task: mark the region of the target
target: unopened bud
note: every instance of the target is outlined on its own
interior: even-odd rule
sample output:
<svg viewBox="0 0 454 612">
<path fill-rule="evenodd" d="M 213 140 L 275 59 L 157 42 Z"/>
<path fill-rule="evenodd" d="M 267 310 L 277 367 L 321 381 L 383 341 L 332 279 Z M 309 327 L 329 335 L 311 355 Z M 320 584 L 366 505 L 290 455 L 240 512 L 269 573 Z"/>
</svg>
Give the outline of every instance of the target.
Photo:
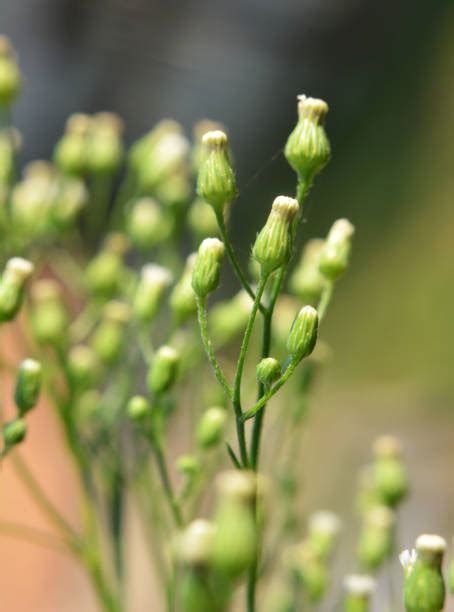
<svg viewBox="0 0 454 612">
<path fill-rule="evenodd" d="M 72 348 L 68 354 L 68 370 L 73 384 L 80 390 L 88 389 L 96 384 L 99 375 L 100 365 L 96 354 L 90 346 L 79 345 Z"/>
<path fill-rule="evenodd" d="M 169 346 L 162 346 L 157 351 L 151 367 L 149 371 L 147 381 L 150 392 L 157 394 L 165 392 L 173 385 L 177 376 L 179 363 L 179 354 L 175 349 Z"/>
<path fill-rule="evenodd" d="M 86 269 L 85 274 L 86 283 L 90 292 L 96 296 L 104 299 L 108 299 L 114 296 L 117 290 L 123 274 L 123 263 L 122 259 L 118 254 L 107 249 L 104 249 L 94 258 L 90 261 Z"/>
<path fill-rule="evenodd" d="M 123 149 L 121 140 L 122 124 L 121 120 L 115 115 L 111 113 L 100 113 L 93 118 L 87 143 L 86 162 L 88 171 L 94 175 L 107 176 L 112 175 L 117 169 L 121 162 L 123 154 Z"/>
<path fill-rule="evenodd" d="M 367 575 L 348 575 L 344 580 L 344 584 L 345 596 L 343 606 L 343 612 L 369 612 L 371 608 L 371 601 L 373 593 L 375 589 L 375 582 L 373 578 Z"/>
<path fill-rule="evenodd" d="M 390 509 L 385 506 L 379 506 L 370 509 L 364 517 L 364 523 L 360 534 L 358 546 L 358 556 L 362 565 L 369 570 L 376 570 L 387 561 L 392 551 L 394 519 L 394 514 Z"/>
<path fill-rule="evenodd" d="M 181 277 L 173 289 L 170 296 L 170 306 L 174 315 L 176 323 L 180 325 L 196 313 L 197 307 L 194 292 L 192 288 L 192 276 L 196 258 L 196 254 L 190 254 L 186 260 L 185 268 Z"/>
<path fill-rule="evenodd" d="M 34 336 L 39 343 L 44 345 L 59 346 L 64 345 L 67 336 L 68 328 L 68 314 L 62 298 L 60 287 L 56 282 L 50 279 L 44 279 L 35 283 L 32 288 L 32 303 L 31 322 Z"/>
<path fill-rule="evenodd" d="M 150 414 L 151 410 L 150 404 L 146 398 L 142 396 L 137 395 L 130 399 L 127 405 L 127 413 L 129 417 L 132 421 L 139 422 L 143 420 L 146 416 Z"/>
<path fill-rule="evenodd" d="M 14 318 L 21 307 L 24 295 L 24 290 L 26 282 L 33 272 L 34 268 L 33 264 L 27 260 L 17 257 L 15 257 L 7 261 L 4 272 L 0 280 L 0 322 L 8 321 Z"/>
<path fill-rule="evenodd" d="M 410 569 L 405 572 L 404 595 L 405 608 L 407 612 L 440 612 L 444 609 L 445 595 L 445 586 L 441 568 L 444 553 L 446 549 L 446 541 L 438 535 L 423 534 L 415 541 L 416 557 Z"/>
<path fill-rule="evenodd" d="M 133 307 L 133 312 L 136 318 L 142 322 L 151 322 L 157 313 L 166 289 L 172 281 L 172 277 L 169 271 L 161 266 L 154 264 L 147 264 L 142 268 L 140 280 L 135 293 Z"/>
<path fill-rule="evenodd" d="M 15 54 L 8 39 L 4 36 L 0 36 L 0 106 L 9 107 L 14 101 L 19 93 L 21 86 L 21 78 Z"/>
<path fill-rule="evenodd" d="M 267 357 L 260 361 L 256 368 L 256 373 L 258 381 L 266 387 L 271 386 L 280 377 L 282 372 L 280 363 L 276 359 L 271 357 Z"/>
<path fill-rule="evenodd" d="M 188 525 L 183 533 L 180 537 L 178 548 L 178 556 L 181 562 L 193 566 L 203 566 L 208 564 L 211 558 L 215 528 L 209 521 L 202 519 L 197 519 Z"/>
<path fill-rule="evenodd" d="M 272 208 L 266 223 L 258 235 L 254 244 L 252 253 L 253 257 L 261 266 L 261 273 L 263 276 L 268 275 L 275 270 L 280 267 L 287 264 L 292 254 L 293 244 L 293 224 L 299 212 L 299 206 L 297 200 L 284 196 L 278 196 L 273 203 Z"/>
<path fill-rule="evenodd" d="M 224 244 L 216 238 L 206 238 L 201 244 L 198 250 L 192 274 L 192 287 L 196 295 L 201 298 L 204 298 L 218 287 L 220 275 L 224 254 Z"/>
<path fill-rule="evenodd" d="M 310 306 L 304 306 L 297 315 L 290 330 L 287 340 L 287 349 L 290 354 L 293 361 L 299 361 L 310 354 L 314 348 L 317 340 L 319 316 L 316 310 Z"/>
<path fill-rule="evenodd" d="M 178 457 L 176 461 L 176 468 L 178 471 L 189 479 L 192 479 L 199 474 L 202 468 L 200 461 L 195 455 L 190 454 L 186 454 Z"/>
<path fill-rule="evenodd" d="M 27 432 L 27 425 L 24 419 L 18 418 L 12 421 L 11 421 L 3 426 L 3 432 L 4 449 L 8 450 L 20 443 L 25 439 Z"/>
<path fill-rule="evenodd" d="M 298 581 L 301 585 L 303 591 L 307 596 L 310 602 L 314 604 L 320 601 L 326 591 L 328 584 L 327 567 L 312 545 L 311 541 L 305 541 L 292 547 L 287 551 L 286 560 L 286 564 L 290 569 L 292 574 Z"/>
<path fill-rule="evenodd" d="M 88 136 L 91 128 L 92 118 L 85 114 L 77 113 L 69 117 L 66 126 L 66 130 L 63 136 L 57 143 L 54 150 L 54 161 L 57 167 L 65 174 L 81 176 L 87 171 Z"/>
<path fill-rule="evenodd" d="M 320 256 L 320 270 L 325 277 L 331 281 L 335 281 L 338 277 L 344 273 L 348 266 L 350 256 L 352 239 L 354 232 L 354 226 L 346 219 L 339 219 L 334 223 L 329 232 Z"/>
<path fill-rule="evenodd" d="M 391 507 L 395 507 L 405 496 L 408 491 L 408 479 L 405 467 L 401 457 L 401 446 L 399 441 L 391 436 L 383 436 L 376 441 L 374 445 L 374 450 L 376 457 L 374 464 L 373 472 L 374 486 L 378 495 L 383 502 Z"/>
<path fill-rule="evenodd" d="M 204 158 L 200 165 L 197 183 L 197 193 L 201 197 L 219 213 L 223 212 L 227 205 L 233 201 L 237 194 L 237 189 L 235 175 L 229 159 L 228 144 L 227 134 L 219 130 L 206 132 L 201 141 L 206 148 L 206 153 Z"/>
<path fill-rule="evenodd" d="M 169 236 L 172 225 L 170 219 L 166 217 L 156 201 L 148 197 L 144 197 L 137 200 L 132 206 L 128 214 L 127 223 L 128 233 L 132 241 L 137 248 L 144 251 L 148 250 L 165 241 Z"/>
<path fill-rule="evenodd" d="M 127 304 L 117 301 L 112 301 L 106 305 L 103 319 L 96 330 L 92 342 L 92 347 L 99 359 L 104 363 L 109 365 L 115 362 L 120 356 L 124 344 L 125 336 L 126 326 L 130 318 L 130 310 Z"/>
<path fill-rule="evenodd" d="M 316 555 L 323 561 L 328 560 L 332 555 L 341 527 L 341 522 L 338 516 L 331 512 L 327 511 L 318 511 L 310 516 L 308 528 L 308 540 Z"/>
<path fill-rule="evenodd" d="M 17 408 L 18 408 L 19 416 L 23 416 L 36 405 L 40 393 L 42 381 L 42 367 L 40 363 L 33 359 L 26 359 L 21 364 L 17 376 L 14 397 Z"/>
<path fill-rule="evenodd" d="M 197 426 L 196 435 L 198 445 L 202 448 L 206 449 L 217 445 L 221 441 L 227 416 L 225 409 L 218 407 L 212 407 L 204 412 Z"/>
</svg>

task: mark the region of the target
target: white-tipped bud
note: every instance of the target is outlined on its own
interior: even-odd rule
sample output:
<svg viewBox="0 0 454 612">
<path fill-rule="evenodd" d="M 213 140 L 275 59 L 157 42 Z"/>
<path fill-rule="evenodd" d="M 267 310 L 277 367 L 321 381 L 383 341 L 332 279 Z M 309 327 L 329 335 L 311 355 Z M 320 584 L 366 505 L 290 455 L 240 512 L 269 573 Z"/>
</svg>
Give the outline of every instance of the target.
<svg viewBox="0 0 454 612">
<path fill-rule="evenodd" d="M 197 519 L 190 523 L 180 537 L 178 547 L 178 555 L 181 562 L 193 566 L 202 566 L 208 563 L 212 554 L 213 540 L 215 532 L 215 528 L 209 521 L 202 519 Z"/>
<path fill-rule="evenodd" d="M 150 322 L 155 316 L 158 310 L 163 296 L 166 289 L 172 282 L 172 274 L 165 268 L 156 264 L 147 264 L 142 268 L 140 279 L 135 294 L 133 308 L 134 314 L 141 322 Z"/>
<path fill-rule="evenodd" d="M 345 576 L 343 583 L 344 589 L 347 593 L 363 598 L 370 598 L 374 591 L 376 583 L 374 579 L 368 575 L 353 574 Z"/>
<path fill-rule="evenodd" d="M 12 280 L 16 280 L 18 284 L 23 285 L 33 273 L 34 269 L 34 265 L 29 261 L 23 258 L 19 257 L 13 257 L 6 263 L 5 272 L 5 276 Z"/>
<path fill-rule="evenodd" d="M 223 242 L 215 238 L 206 238 L 201 244 L 198 250 L 192 273 L 192 287 L 195 293 L 199 297 L 205 297 L 216 289 L 218 285 L 225 248 Z"/>
<path fill-rule="evenodd" d="M 334 223 L 329 232 L 320 258 L 320 269 L 326 278 L 332 281 L 336 280 L 348 267 L 350 255 L 352 239 L 355 230 L 353 225 L 346 219 L 339 219 Z"/>
<path fill-rule="evenodd" d="M 432 534 L 421 534 L 416 540 L 415 544 L 415 548 L 418 554 L 430 553 L 436 555 L 443 555 L 446 550 L 447 545 L 446 540 L 442 537 L 438 535 Z"/>
</svg>

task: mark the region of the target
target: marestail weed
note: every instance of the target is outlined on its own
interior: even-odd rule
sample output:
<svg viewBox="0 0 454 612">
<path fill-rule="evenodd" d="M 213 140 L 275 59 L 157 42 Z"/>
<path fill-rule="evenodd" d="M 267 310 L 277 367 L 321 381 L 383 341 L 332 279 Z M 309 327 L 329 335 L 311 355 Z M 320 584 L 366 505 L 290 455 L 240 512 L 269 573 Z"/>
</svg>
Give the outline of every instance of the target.
<svg viewBox="0 0 454 612">
<path fill-rule="evenodd" d="M 19 366 L 8 361 L 7 349 L 2 351 L 1 366 L 5 376 L 15 373 L 14 414 L 2 413 L 2 461 L 9 461 L 51 528 L 52 540 L 84 567 L 101 611 L 122 612 L 130 608 L 125 548 L 130 499 L 142 520 L 144 544 L 150 551 L 150 572 L 158 576 L 161 587 L 147 609 L 189 612 L 222 612 L 234 610 L 281 612 L 316 611 L 332 590 L 332 560 L 342 525 L 333 512 L 317 511 L 303 521 L 299 503 L 300 440 L 314 379 L 323 362 L 323 347 L 316 344 L 337 283 L 348 268 L 354 228 L 346 218 L 335 221 L 325 239 L 308 239 L 296 265 L 292 265 L 308 193 L 331 156 L 324 121 L 329 108 L 323 100 L 298 96 L 298 120 L 285 145 L 285 156 L 296 177 L 294 194 L 272 195 L 270 213 L 251 246 L 250 267 L 239 260 L 228 227 L 229 209 L 235 204 L 238 188 L 226 131 L 221 124 L 203 120 L 196 126 L 192 144 L 177 121 L 164 120 L 124 151 L 122 122 L 114 113 L 72 114 L 49 162 L 36 160 L 19 172 L 16 156 L 22 140 L 11 122 L 13 104 L 22 86 L 15 52 L 7 38 L 0 37 L 0 225 L 1 237 L 0 322 L 12 326 L 29 351 Z M 409 488 L 399 440 L 385 435 L 375 442 L 373 460 L 361 475 L 357 506 L 359 519 L 357 558 L 333 609 L 354 612 L 371 611 L 375 586 L 396 554 L 397 512 Z M 61 434 L 78 476 L 81 525 L 72 525 L 43 490 L 19 449 L 26 439 L 28 414 L 38 403 L 40 391 L 61 425 Z M 445 586 L 441 567 L 446 544 L 441 536 L 424 534 L 417 538 L 414 549 L 399 556 L 404 567 L 404 604 L 407 612 L 439 612 L 444 608 Z M 33 527 L 2 522 L 1 533 L 47 544 L 46 537 Z M 212 303 L 228 262 L 237 280 L 237 294 Z M 399 604 L 390 595 L 381 598 L 380 611 Z M 263 449 L 263 433 L 267 426 L 273 429 Z M 454 588 L 452 565 L 448 583 Z"/>
</svg>

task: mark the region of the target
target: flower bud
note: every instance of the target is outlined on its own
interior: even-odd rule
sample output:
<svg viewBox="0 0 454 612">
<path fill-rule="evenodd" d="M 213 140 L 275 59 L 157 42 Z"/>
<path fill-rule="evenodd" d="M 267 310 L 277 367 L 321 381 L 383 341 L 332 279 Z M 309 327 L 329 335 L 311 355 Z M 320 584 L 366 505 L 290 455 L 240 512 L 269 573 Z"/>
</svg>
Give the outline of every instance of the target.
<svg viewBox="0 0 454 612">
<path fill-rule="evenodd" d="M 211 407 L 204 412 L 197 426 L 196 435 L 198 445 L 204 449 L 210 448 L 219 444 L 222 438 L 227 417 L 226 412 L 223 408 L 217 407 Z"/>
<path fill-rule="evenodd" d="M 116 301 L 111 301 L 106 305 L 103 318 L 95 332 L 92 341 L 92 348 L 101 362 L 110 365 L 117 361 L 123 348 L 125 337 L 126 326 L 130 318 L 130 310 L 128 305 L 122 302 Z"/>
<path fill-rule="evenodd" d="M 375 582 L 372 577 L 365 575 L 347 575 L 344 581 L 344 586 L 345 594 L 343 606 L 343 612 L 369 612 L 371 608 L 371 600 L 375 587 Z"/>
<path fill-rule="evenodd" d="M 256 373 L 258 381 L 266 387 L 271 386 L 274 382 L 280 378 L 282 372 L 281 367 L 279 361 L 271 357 L 267 357 L 260 361 L 256 368 Z"/>
<path fill-rule="evenodd" d="M 313 350 L 317 341 L 318 325 L 319 320 L 317 311 L 312 306 L 304 306 L 297 315 L 290 330 L 287 340 L 287 349 L 290 354 L 293 361 L 299 361 L 310 354 Z"/>
<path fill-rule="evenodd" d="M 24 295 L 24 290 L 26 282 L 33 272 L 34 268 L 33 264 L 27 260 L 17 257 L 15 257 L 7 261 L 4 272 L 0 280 L 0 322 L 9 321 L 13 319 L 21 307 Z"/>
<path fill-rule="evenodd" d="M 324 119 L 328 111 L 328 106 L 323 100 L 307 97 L 301 94 L 298 98 L 298 122 L 288 139 L 284 151 L 286 159 L 297 174 L 300 182 L 304 184 L 306 189 L 310 186 L 315 175 L 322 170 L 329 160 L 330 156 L 330 145 L 323 125 Z"/>
<path fill-rule="evenodd" d="M 222 263 L 224 255 L 224 244 L 216 238 L 206 238 L 199 247 L 196 257 L 192 274 L 192 287 L 197 297 L 204 298 L 218 287 Z"/>
<path fill-rule="evenodd" d="M 142 421 L 149 415 L 151 411 L 151 407 L 148 401 L 145 397 L 137 395 L 130 399 L 127 405 L 127 413 L 129 417 L 132 421 L 138 422 Z"/>
<path fill-rule="evenodd" d="M 253 258 L 260 264 L 262 276 L 266 276 L 278 268 L 288 263 L 292 254 L 293 244 L 293 224 L 299 212 L 299 206 L 297 200 L 284 196 L 278 196 L 273 203 L 272 208 L 266 223 L 258 235 L 254 244 L 252 254 Z"/>
<path fill-rule="evenodd" d="M 360 534 L 358 546 L 358 555 L 360 562 L 366 569 L 371 571 L 376 570 L 386 562 L 392 552 L 393 536 L 393 530 L 395 519 L 394 514 L 390 509 L 385 506 L 377 506 L 368 511 L 364 518 L 364 523 Z"/>
<path fill-rule="evenodd" d="M 42 380 L 42 367 L 40 363 L 33 359 L 26 359 L 21 364 L 17 376 L 14 397 L 20 418 L 35 406 L 38 400 L 41 388 Z"/>
<path fill-rule="evenodd" d="M 3 432 L 4 450 L 8 451 L 9 450 L 16 445 L 20 443 L 25 439 L 27 432 L 27 425 L 24 419 L 18 418 L 14 420 L 7 423 L 3 426 Z"/>
<path fill-rule="evenodd" d="M 67 337 L 68 327 L 68 314 L 62 298 L 60 287 L 56 282 L 50 279 L 45 279 L 37 282 L 33 285 L 32 292 L 32 302 L 31 323 L 34 336 L 39 344 L 43 345 L 58 346 L 64 346 Z"/>
<path fill-rule="evenodd" d="M 79 390 L 84 390 L 88 389 L 96 384 L 99 376 L 100 366 L 97 356 L 91 347 L 83 345 L 79 345 L 73 347 L 68 354 L 68 369 L 73 385 Z"/>
<path fill-rule="evenodd" d="M 180 360 L 178 352 L 172 347 L 164 345 L 158 349 L 148 374 L 147 380 L 149 391 L 155 394 L 163 393 L 169 390 L 174 383 L 177 376 L 179 363 Z"/>
<path fill-rule="evenodd" d="M 405 467 L 401 457 L 401 449 L 400 442 L 395 438 L 391 436 L 383 436 L 376 440 L 374 446 L 375 459 L 373 473 L 374 485 L 378 495 L 384 504 L 388 505 L 393 508 L 403 499 L 408 491 L 408 479 Z"/>
<path fill-rule="evenodd" d="M 193 187 L 187 172 L 183 169 L 160 183 L 154 191 L 159 202 L 172 214 L 178 214 L 181 210 L 186 211 L 188 205 L 190 200 L 193 195 Z"/>
<path fill-rule="evenodd" d="M 305 541 L 300 544 L 292 547 L 287 553 L 286 563 L 294 577 L 301 585 L 310 602 L 314 604 L 320 601 L 326 591 L 328 584 L 327 568 L 309 541 Z"/>
<path fill-rule="evenodd" d="M 209 564 L 212 552 L 213 541 L 215 532 L 213 524 L 206 520 L 202 519 L 197 519 L 190 523 L 180 537 L 178 548 L 178 555 L 179 559 L 182 563 L 194 566 L 204 566 Z"/>
<path fill-rule="evenodd" d="M 105 248 L 90 261 L 85 271 L 85 281 L 90 292 L 97 297 L 104 299 L 112 298 L 118 290 L 122 276 L 124 271 L 122 258 L 117 253 Z"/>
<path fill-rule="evenodd" d="M 164 215 L 161 209 L 155 200 L 149 197 L 142 197 L 135 202 L 129 211 L 127 219 L 128 234 L 136 247 L 145 252 L 166 240 L 170 234 L 172 227 L 171 220 Z"/>
<path fill-rule="evenodd" d="M 341 527 L 341 522 L 338 516 L 331 512 L 327 511 L 318 511 L 310 516 L 308 528 L 308 541 L 318 558 L 324 561 L 328 560 L 332 555 Z"/>
<path fill-rule="evenodd" d="M 322 273 L 328 280 L 333 281 L 337 280 L 339 276 L 343 274 L 348 267 L 351 249 L 352 238 L 354 233 L 354 226 L 346 219 L 339 219 L 334 223 L 329 232 L 320 256 L 320 262 L 319 266 Z"/>
<path fill-rule="evenodd" d="M 116 115 L 112 113 L 99 113 L 93 117 L 90 128 L 87 141 L 86 162 L 87 170 L 92 174 L 99 176 L 109 176 L 116 172 L 121 162 L 123 154 L 123 148 L 121 140 L 121 135 L 123 128 L 122 120 Z"/>
<path fill-rule="evenodd" d="M 317 305 L 321 297 L 325 284 L 325 279 L 319 269 L 320 258 L 322 250 L 324 246 L 324 241 L 320 239 L 314 239 L 308 241 L 303 251 L 302 256 L 290 279 L 290 287 L 293 293 L 306 304 Z"/>
<path fill-rule="evenodd" d="M 186 454 L 178 457 L 176 461 L 176 469 L 182 474 L 188 478 L 192 479 L 199 474 L 202 468 L 200 461 L 195 455 Z"/>
<path fill-rule="evenodd" d="M 0 106 L 7 108 L 12 104 L 19 93 L 21 86 L 21 78 L 14 51 L 11 46 L 10 41 L 4 36 L 0 36 Z"/>
<path fill-rule="evenodd" d="M 190 228 L 196 238 L 200 241 L 209 236 L 217 236 L 219 232 L 217 221 L 212 207 L 200 198 L 196 198 L 189 209 L 187 220 Z"/>
<path fill-rule="evenodd" d="M 446 541 L 441 536 L 424 534 L 418 537 L 415 544 L 416 555 L 410 567 L 406 568 L 404 588 L 404 599 L 406 612 L 440 612 L 444 609 L 445 595 L 445 586 L 441 568 L 443 557 L 446 547 Z"/>
<path fill-rule="evenodd" d="M 88 193 L 82 180 L 74 177 L 67 176 L 59 180 L 58 187 L 58 192 L 54 201 L 51 213 L 52 215 L 52 222 L 58 230 L 66 230 L 72 228 L 80 212 L 86 205 L 88 201 Z"/>
<path fill-rule="evenodd" d="M 198 175 L 197 186 L 197 191 L 198 195 L 214 208 L 217 213 L 222 213 L 228 204 L 234 200 L 237 194 L 237 189 L 235 175 L 229 158 L 227 134 L 219 130 L 206 132 L 201 141 L 206 148 L 205 157 L 201 163 Z"/>
<path fill-rule="evenodd" d="M 81 113 L 77 113 L 70 116 L 67 121 L 64 135 L 57 143 L 54 150 L 54 161 L 57 167 L 65 174 L 80 176 L 84 174 L 87 170 L 87 162 L 88 140 L 93 120 L 90 116 Z"/>
<path fill-rule="evenodd" d="M 14 226 L 20 233 L 30 237 L 42 236 L 48 234 L 51 227 L 54 202 L 58 189 L 56 173 L 52 166 L 46 162 L 40 161 L 34 161 L 26 169 L 24 179 L 15 185 L 11 198 L 11 215 Z"/>
<path fill-rule="evenodd" d="M 166 289 L 170 284 L 172 280 L 172 276 L 167 269 L 155 264 L 147 264 L 142 268 L 139 283 L 136 289 L 133 305 L 133 313 L 138 320 L 143 323 L 151 322 L 157 314 L 159 308 Z"/>
<path fill-rule="evenodd" d="M 185 268 L 181 277 L 173 289 L 170 296 L 170 306 L 177 324 L 180 325 L 196 313 L 197 307 L 194 292 L 192 288 L 192 276 L 196 258 L 196 254 L 190 254 L 186 260 Z"/>
</svg>

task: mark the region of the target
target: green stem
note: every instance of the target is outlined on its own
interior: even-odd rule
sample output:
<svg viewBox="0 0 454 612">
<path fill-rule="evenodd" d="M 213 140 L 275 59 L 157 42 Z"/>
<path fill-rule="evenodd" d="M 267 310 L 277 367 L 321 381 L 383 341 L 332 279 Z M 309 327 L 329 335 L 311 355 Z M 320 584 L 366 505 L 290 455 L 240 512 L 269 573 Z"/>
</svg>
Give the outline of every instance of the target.
<svg viewBox="0 0 454 612">
<path fill-rule="evenodd" d="M 327 309 L 332 297 L 334 288 L 334 283 L 331 281 L 327 281 L 322 293 L 317 309 L 318 310 L 319 320 L 322 320 L 326 314 Z"/>
<path fill-rule="evenodd" d="M 206 299 L 197 297 L 196 299 L 197 303 L 198 319 L 201 335 L 202 342 L 207 355 L 216 377 L 228 398 L 232 398 L 232 391 L 224 375 L 215 355 L 212 343 L 209 337 L 206 307 Z"/>
<path fill-rule="evenodd" d="M 237 259 L 235 253 L 228 235 L 222 211 L 215 211 L 217 221 L 221 237 L 224 243 L 227 254 L 236 275 L 241 284 L 252 299 L 255 300 L 255 293 L 245 276 Z M 264 307 L 259 303 L 259 308 L 262 313 L 264 313 Z"/>
<path fill-rule="evenodd" d="M 155 457 L 158 470 L 167 500 L 177 527 L 182 527 L 184 523 L 180 507 L 176 499 L 168 471 L 166 461 L 160 445 L 158 441 L 154 439 L 152 443 L 152 447 Z"/>
</svg>

